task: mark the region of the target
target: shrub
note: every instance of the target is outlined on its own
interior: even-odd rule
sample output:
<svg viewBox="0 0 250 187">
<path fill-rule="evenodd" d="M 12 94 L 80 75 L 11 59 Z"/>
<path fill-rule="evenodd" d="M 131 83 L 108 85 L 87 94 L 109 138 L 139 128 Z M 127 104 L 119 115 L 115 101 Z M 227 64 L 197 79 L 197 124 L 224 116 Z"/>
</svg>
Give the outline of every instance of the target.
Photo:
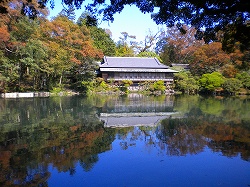
<svg viewBox="0 0 250 187">
<path fill-rule="evenodd" d="M 129 92 L 128 87 L 134 83 L 130 80 L 123 80 L 120 87 L 119 86 L 120 91 L 125 92 L 123 93 L 128 94 Z"/>
<path fill-rule="evenodd" d="M 219 89 L 221 89 L 222 84 L 224 83 L 225 79 L 222 74 L 221 74 L 218 72 L 214 72 L 210 74 L 203 74 L 201 78 L 199 79 L 199 83 L 202 91 L 214 92 L 215 91 Z"/>
<path fill-rule="evenodd" d="M 236 92 L 239 91 L 242 86 L 243 86 L 241 81 L 235 78 L 228 78 L 230 79 L 226 79 L 223 85 L 224 90 L 229 93 L 231 94 Z"/>
</svg>

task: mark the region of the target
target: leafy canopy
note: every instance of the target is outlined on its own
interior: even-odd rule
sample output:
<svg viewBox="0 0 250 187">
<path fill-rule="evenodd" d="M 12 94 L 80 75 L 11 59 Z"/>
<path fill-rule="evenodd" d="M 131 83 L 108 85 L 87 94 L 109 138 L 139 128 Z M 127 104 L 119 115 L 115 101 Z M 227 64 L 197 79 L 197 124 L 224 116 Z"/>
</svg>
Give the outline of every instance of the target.
<svg viewBox="0 0 250 187">
<path fill-rule="evenodd" d="M 214 72 L 210 74 L 203 74 L 201 78 L 199 80 L 200 85 L 203 90 L 211 91 L 215 91 L 216 89 L 220 89 L 223 83 L 224 83 L 224 79 L 223 75 L 218 72 Z"/>
<path fill-rule="evenodd" d="M 215 33 L 220 30 L 224 30 L 230 24 L 235 24 L 236 30 L 244 32 L 249 29 L 245 24 L 250 17 L 250 13 L 249 9 L 250 5 L 250 0 L 198 0 L 200 1 L 194 0 L 150 0 L 109 0 L 94 0 L 87 6 L 87 10 L 97 14 L 103 13 L 104 17 L 104 20 L 109 20 L 113 21 L 114 19 L 113 15 L 122 11 L 125 5 L 135 5 L 144 13 L 152 13 L 153 20 L 158 24 L 165 24 L 170 27 L 174 26 L 175 23 L 179 23 L 178 26 L 181 31 L 185 33 L 181 23 L 193 26 L 198 30 L 196 34 L 197 39 L 203 38 L 207 42 L 217 39 Z M 49 4 L 53 9 L 55 0 L 40 0 L 35 3 L 37 1 L 23 1 L 22 12 L 32 18 L 39 15 L 39 9 L 44 8 Z M 62 0 L 63 3 L 69 6 L 74 6 L 77 8 L 81 8 L 82 3 L 86 0 Z M 7 13 L 10 0 L 0 1 L 0 13 Z M 207 28 L 203 33 L 200 28 Z M 156 7 L 158 12 L 154 13 Z M 248 42 L 250 39 L 248 36 Z"/>
</svg>

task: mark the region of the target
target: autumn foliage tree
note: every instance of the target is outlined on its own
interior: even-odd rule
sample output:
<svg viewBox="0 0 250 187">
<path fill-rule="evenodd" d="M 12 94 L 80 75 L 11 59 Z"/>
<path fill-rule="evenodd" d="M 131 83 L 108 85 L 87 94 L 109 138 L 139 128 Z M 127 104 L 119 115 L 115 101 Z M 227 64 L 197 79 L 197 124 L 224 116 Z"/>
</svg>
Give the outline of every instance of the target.
<svg viewBox="0 0 250 187">
<path fill-rule="evenodd" d="M 201 75 L 207 73 L 211 73 L 215 71 L 219 71 L 221 67 L 222 67 L 225 65 L 230 63 L 230 56 L 222 50 L 222 46 L 221 43 L 217 42 L 212 42 L 214 43 L 204 45 L 199 48 L 194 52 L 193 57 L 193 61 L 191 61 L 190 66 L 191 70 L 194 74 Z"/>
<path fill-rule="evenodd" d="M 196 30 L 193 28 L 186 26 L 183 27 L 188 31 L 184 34 L 179 31 L 177 26 L 174 27 L 170 28 L 169 28 L 161 33 L 161 36 L 159 40 L 156 45 L 156 50 L 157 52 L 160 56 L 163 62 L 164 63 L 169 65 L 173 64 L 188 63 L 192 60 L 192 56 L 194 52 L 196 49 L 204 44 L 204 41 L 195 39 L 195 34 Z"/>
<path fill-rule="evenodd" d="M 16 1 L 9 12 L 10 16 L 7 19 L 5 15 L 1 15 L 0 20 L 0 28 L 1 32 L 0 41 L 1 59 L 0 70 L 1 84 L 3 87 L 2 92 L 11 91 L 44 90 L 48 90 L 56 86 L 70 85 L 74 88 L 80 88 L 82 80 L 92 80 L 95 74 L 94 73 L 97 67 L 94 61 L 102 58 L 103 54 L 102 51 L 96 48 L 90 34 L 90 30 L 84 25 L 80 26 L 68 19 L 65 15 L 59 16 L 50 21 L 43 16 L 32 19 L 28 18 L 28 16 L 20 14 L 16 9 L 19 9 L 19 1 Z"/>
</svg>

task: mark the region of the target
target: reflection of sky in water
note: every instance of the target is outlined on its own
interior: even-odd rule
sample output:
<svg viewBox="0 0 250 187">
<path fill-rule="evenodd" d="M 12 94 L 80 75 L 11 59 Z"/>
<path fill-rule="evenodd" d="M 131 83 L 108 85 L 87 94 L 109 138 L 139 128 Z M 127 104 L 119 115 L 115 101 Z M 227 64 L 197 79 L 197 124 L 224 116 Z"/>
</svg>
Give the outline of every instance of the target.
<svg viewBox="0 0 250 187">
<path fill-rule="evenodd" d="M 188 154 L 184 156 L 170 156 L 165 153 L 166 150 L 160 150 L 158 146 L 153 144 L 149 146 L 145 143 L 145 139 L 143 137 L 139 137 L 135 140 L 131 140 L 131 134 L 127 134 L 129 135 L 122 139 L 118 135 L 112 145 L 112 150 L 99 154 L 99 160 L 89 172 L 84 172 L 82 168 L 77 164 L 75 175 L 71 177 L 68 173 L 59 173 L 51 168 L 53 178 L 50 178 L 48 182 L 49 186 L 246 186 L 249 184 L 250 174 L 250 163 L 246 163 L 246 161 L 241 160 L 239 156 L 231 158 L 223 156 L 219 153 L 215 153 L 205 146 L 204 151 L 194 155 Z M 124 143 L 126 142 L 128 146 L 124 150 Z M 138 131 L 137 126 L 134 131 Z"/>
</svg>

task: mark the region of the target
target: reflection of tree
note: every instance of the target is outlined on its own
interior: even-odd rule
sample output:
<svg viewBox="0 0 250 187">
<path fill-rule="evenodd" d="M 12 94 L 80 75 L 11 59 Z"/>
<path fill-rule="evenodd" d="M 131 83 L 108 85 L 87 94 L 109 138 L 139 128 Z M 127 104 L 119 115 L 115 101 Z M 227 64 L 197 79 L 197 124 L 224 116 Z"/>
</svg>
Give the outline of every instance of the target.
<svg viewBox="0 0 250 187">
<path fill-rule="evenodd" d="M 47 180 L 51 174 L 48 171 L 48 165 L 52 165 L 60 172 L 67 172 L 72 176 L 76 172 L 75 167 L 79 160 L 85 171 L 89 171 L 98 160 L 98 154 L 110 149 L 110 145 L 114 138 L 114 129 L 110 129 L 104 130 L 103 123 L 99 120 L 95 106 L 95 102 L 99 100 L 92 98 L 70 97 L 49 99 L 47 98 L 37 98 L 24 100 L 20 99 L 18 103 L 14 100 L 0 100 L 0 102 L 4 102 L 5 106 L 0 109 L 0 115 L 4 117 L 0 119 L 1 123 L 0 130 L 0 186 L 11 186 L 17 184 L 24 186 L 47 186 Z"/>
<path fill-rule="evenodd" d="M 222 123 L 219 118 L 219 122 L 215 122 L 216 118 L 215 116 L 208 115 L 200 113 L 200 110 L 193 109 L 195 110 L 190 110 L 191 113 L 187 115 L 189 118 L 179 119 L 171 119 L 171 118 L 163 120 L 160 126 L 157 127 L 156 134 L 157 138 L 161 141 L 161 149 L 167 151 L 166 153 L 170 155 L 178 155 L 195 154 L 202 151 L 206 145 L 207 146 L 214 151 L 220 151 L 224 156 L 232 157 L 241 154 L 242 159 L 246 160 L 250 160 L 250 141 L 249 137 L 250 131 L 249 129 L 244 127 L 244 125 L 236 124 L 232 122 L 228 124 Z M 201 115 L 194 115 L 194 112 L 197 112 Z"/>
<path fill-rule="evenodd" d="M 176 97 L 175 104 L 174 108 L 184 114 L 185 118 L 189 121 L 184 122 L 184 121 L 180 124 L 188 124 L 189 129 L 190 123 L 195 128 L 193 133 L 200 134 L 206 138 L 207 144 L 213 151 L 218 151 L 222 152 L 226 156 L 234 156 L 240 153 L 243 160 L 249 160 L 250 154 L 250 150 L 249 146 L 250 138 L 249 136 L 250 132 L 250 115 L 249 110 L 250 106 L 249 97 L 212 97 L 206 98 L 199 96 L 183 96 L 181 97 Z"/>
<path fill-rule="evenodd" d="M 91 170 L 96 162 L 99 160 L 98 155 L 88 155 L 79 160 L 80 164 L 84 170 L 85 172 L 86 170 L 86 172 Z"/>
<path fill-rule="evenodd" d="M 201 134 L 193 134 L 194 130 L 192 126 L 187 126 L 189 125 L 179 119 L 173 119 L 169 118 L 171 119 L 166 119 L 162 121 L 161 125 L 157 127 L 156 134 L 157 138 L 161 141 L 162 141 L 161 145 L 162 145 L 161 149 L 166 149 L 166 154 L 173 156 L 179 156 L 189 154 L 196 154 L 202 151 L 204 147 L 205 143 L 205 141 Z"/>
<path fill-rule="evenodd" d="M 0 186 L 11 186 L 15 183 L 24 186 L 47 186 L 47 179 L 49 178 L 48 165 L 55 167 L 60 172 L 68 172 L 70 176 L 76 173 L 76 164 L 79 163 L 84 171 L 90 171 L 98 161 L 98 154 L 111 149 L 111 144 L 115 138 L 120 142 L 121 149 L 125 150 L 131 147 L 135 147 L 138 141 L 142 142 L 147 150 L 158 149 L 159 153 L 171 155 L 179 155 L 196 154 L 200 152 L 207 146 L 213 151 L 218 151 L 227 156 L 235 156 L 240 154 L 242 159 L 250 161 L 250 136 L 250 121 L 249 114 L 250 102 L 245 98 L 241 99 L 233 98 L 215 98 L 208 100 L 201 97 L 192 96 L 188 98 L 177 97 L 174 107 L 174 111 L 180 111 L 184 117 L 178 119 L 173 117 L 163 120 L 159 126 L 155 127 L 149 127 L 143 126 L 137 127 L 115 128 L 104 128 L 102 123 L 98 117 L 103 106 L 107 107 L 107 98 L 99 97 L 90 97 L 86 98 L 78 97 L 40 98 L 13 100 L 0 100 Z M 139 102 L 139 99 L 126 101 L 132 106 L 134 101 Z M 114 100 L 109 101 L 110 106 Z M 161 107 L 167 110 L 169 107 Z M 171 102 L 166 101 L 164 105 Z M 146 98 L 142 99 L 146 102 Z M 153 100 L 149 100 L 154 104 Z"/>
<path fill-rule="evenodd" d="M 89 171 L 98 160 L 98 153 L 105 151 L 110 149 L 110 145 L 114 138 L 114 134 L 111 129 L 106 131 L 105 132 L 101 124 L 98 126 L 91 130 L 81 126 L 76 130 L 74 135 L 69 129 L 64 131 L 61 130 L 58 132 L 53 131 L 44 142 L 44 144 L 35 148 L 31 146 L 34 142 L 29 142 L 29 137 L 22 136 L 22 144 L 16 143 L 18 140 L 9 144 L 10 145 L 5 146 L 1 143 L 0 155 L 4 155 L 0 158 L 0 162 L 3 167 L 0 171 L 2 176 L 11 176 L 8 178 L 2 177 L 0 182 L 5 186 L 9 186 L 7 184 L 12 184 L 16 181 L 20 181 L 19 184 L 26 184 L 33 183 L 34 177 L 41 177 L 39 181 L 48 175 L 47 173 L 46 175 L 48 164 L 52 164 L 60 172 L 69 172 L 70 175 L 74 175 L 75 171 L 75 166 L 78 160 L 85 171 Z M 27 176 L 28 170 L 32 170 L 32 175 Z M 39 163 L 44 163 L 44 167 L 39 166 Z M 59 137 L 61 133 L 63 138 Z M 40 130 L 34 133 L 39 133 Z M 27 135 L 32 137 L 32 134 Z M 53 128 L 52 124 L 51 131 Z"/>
</svg>

